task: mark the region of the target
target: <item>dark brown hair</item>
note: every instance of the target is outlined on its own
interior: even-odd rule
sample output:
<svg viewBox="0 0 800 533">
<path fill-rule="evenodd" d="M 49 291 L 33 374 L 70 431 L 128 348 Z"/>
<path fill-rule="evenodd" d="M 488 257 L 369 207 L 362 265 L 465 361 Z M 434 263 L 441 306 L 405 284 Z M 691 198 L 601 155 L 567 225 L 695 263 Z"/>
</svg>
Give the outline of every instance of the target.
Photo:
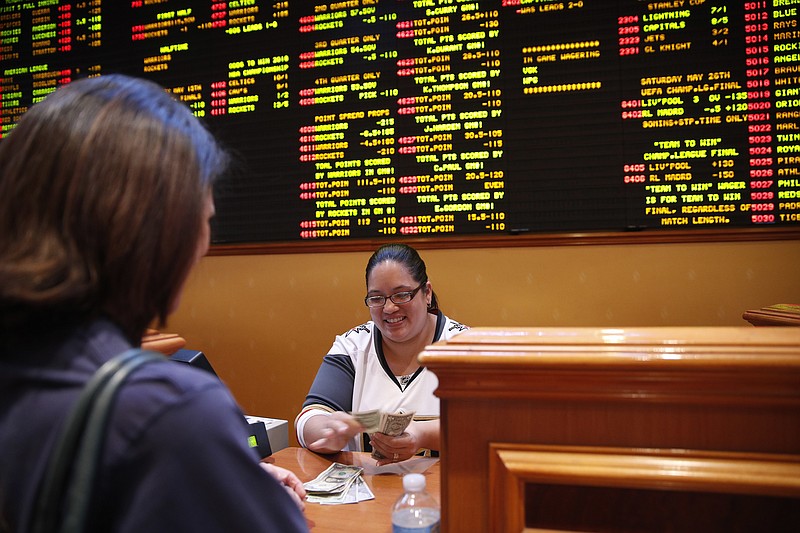
<svg viewBox="0 0 800 533">
<path fill-rule="evenodd" d="M 135 344 L 153 319 L 163 323 L 195 259 L 207 194 L 228 163 L 226 154 L 190 111 L 153 82 L 119 75 L 108 75 L 73 82 L 60 88 L 25 113 L 8 136 L 0 142 L 0 333 L 52 323 L 70 323 L 104 315 L 115 321 Z"/>
<path fill-rule="evenodd" d="M 428 277 L 425 264 L 417 251 L 409 245 L 401 243 L 389 243 L 381 246 L 374 252 L 368 261 L 365 273 L 367 284 L 369 283 L 369 277 L 373 269 L 379 264 L 386 261 L 393 261 L 404 266 L 415 281 L 420 284 L 424 283 L 428 281 Z M 435 312 L 438 308 L 438 301 L 435 292 L 431 291 L 431 300 L 430 311 Z"/>
</svg>

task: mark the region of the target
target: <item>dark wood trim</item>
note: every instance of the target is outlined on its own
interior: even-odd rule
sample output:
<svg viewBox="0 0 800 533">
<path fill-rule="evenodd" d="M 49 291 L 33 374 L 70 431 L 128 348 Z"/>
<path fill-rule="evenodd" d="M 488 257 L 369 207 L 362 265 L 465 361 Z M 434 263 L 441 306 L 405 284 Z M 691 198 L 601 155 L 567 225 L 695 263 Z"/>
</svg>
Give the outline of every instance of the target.
<svg viewBox="0 0 800 533">
<path fill-rule="evenodd" d="M 546 492 L 549 485 L 609 489 L 624 488 L 669 494 L 681 493 L 738 494 L 746 496 L 767 496 L 787 498 L 792 508 L 800 495 L 800 464 L 795 456 L 751 453 L 735 453 L 676 450 L 566 446 L 538 446 L 515 443 L 489 443 L 489 486 L 493 488 L 488 499 L 491 530 L 498 533 L 513 533 L 545 531 L 537 528 L 526 528 L 526 489 L 532 485 L 541 485 Z M 592 513 L 592 509 L 564 507 L 563 511 L 571 514 Z M 659 507 L 638 510 L 658 516 L 664 511 Z M 627 530 L 621 520 L 619 530 Z M 715 517 L 712 523 L 725 517 Z"/>
</svg>

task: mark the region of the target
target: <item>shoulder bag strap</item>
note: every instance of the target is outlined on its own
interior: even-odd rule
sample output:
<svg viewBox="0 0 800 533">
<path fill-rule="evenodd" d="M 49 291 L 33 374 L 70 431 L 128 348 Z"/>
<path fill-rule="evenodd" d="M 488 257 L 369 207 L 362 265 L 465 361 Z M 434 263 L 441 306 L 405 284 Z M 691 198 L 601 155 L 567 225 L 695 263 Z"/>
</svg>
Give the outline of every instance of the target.
<svg viewBox="0 0 800 533">
<path fill-rule="evenodd" d="M 86 385 L 69 416 L 46 469 L 39 495 L 35 503 L 31 533 L 79 533 L 83 531 L 92 493 L 92 489 L 113 402 L 119 388 L 134 369 L 145 363 L 166 360 L 163 355 L 139 349 L 130 349 L 101 366 Z"/>
</svg>

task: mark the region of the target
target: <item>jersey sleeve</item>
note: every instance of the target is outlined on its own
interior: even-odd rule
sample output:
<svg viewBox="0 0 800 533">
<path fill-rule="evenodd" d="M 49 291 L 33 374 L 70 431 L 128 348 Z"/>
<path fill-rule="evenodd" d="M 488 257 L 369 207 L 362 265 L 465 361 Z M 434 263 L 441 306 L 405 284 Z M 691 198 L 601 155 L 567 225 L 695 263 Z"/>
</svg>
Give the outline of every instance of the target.
<svg viewBox="0 0 800 533">
<path fill-rule="evenodd" d="M 328 354 L 324 358 L 305 400 L 303 408 L 315 405 L 324 406 L 333 411 L 350 411 L 352 407 L 353 386 L 355 378 L 355 371 L 353 363 L 350 357 L 344 354 Z"/>
<path fill-rule="evenodd" d="M 356 373 L 354 360 L 359 351 L 359 339 L 363 339 L 363 335 L 371 335 L 370 330 L 363 325 L 352 329 L 344 335 L 337 336 L 328 354 L 324 356 L 323 360 L 304 402 L 302 410 L 295 419 L 294 426 L 299 445 L 307 447 L 304 437 L 304 430 L 306 422 L 314 416 L 340 411 L 348 412 L 352 410 L 353 394 Z"/>
</svg>

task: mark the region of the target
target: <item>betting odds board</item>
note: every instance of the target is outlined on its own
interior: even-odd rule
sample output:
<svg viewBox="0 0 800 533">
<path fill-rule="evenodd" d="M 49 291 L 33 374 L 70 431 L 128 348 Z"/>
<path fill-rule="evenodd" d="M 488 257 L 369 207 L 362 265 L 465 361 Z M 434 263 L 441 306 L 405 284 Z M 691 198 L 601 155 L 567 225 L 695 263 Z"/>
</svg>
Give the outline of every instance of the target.
<svg viewBox="0 0 800 533">
<path fill-rule="evenodd" d="M 56 88 L 77 78 L 120 72 L 156 80 L 200 116 L 237 159 L 233 172 L 218 184 L 214 244 L 523 234 L 588 231 L 644 231 L 799 226 L 800 218 L 800 0 L 745 1 L 677 0 L 668 2 L 588 0 L 342 0 L 338 1 L 184 0 L 0 1 L 0 85 L 2 136 L 11 131 L 20 114 Z"/>
</svg>

